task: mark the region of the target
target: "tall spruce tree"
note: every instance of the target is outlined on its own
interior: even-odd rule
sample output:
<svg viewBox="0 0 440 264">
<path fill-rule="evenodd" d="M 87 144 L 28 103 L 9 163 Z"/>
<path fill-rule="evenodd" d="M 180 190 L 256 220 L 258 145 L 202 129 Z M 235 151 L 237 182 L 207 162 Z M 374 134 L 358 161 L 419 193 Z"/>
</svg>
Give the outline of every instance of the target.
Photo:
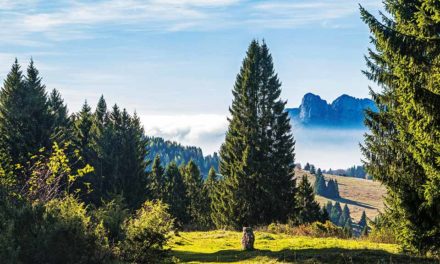
<svg viewBox="0 0 440 264">
<path fill-rule="evenodd" d="M 207 195 L 207 211 L 208 209 L 209 213 L 207 216 L 209 227 L 213 226 L 212 218 L 212 214 L 213 210 L 212 210 L 215 193 L 216 187 L 217 189 L 218 179 L 217 174 L 214 168 L 215 167 L 211 167 L 209 171 L 207 179 L 205 181 L 204 186 L 205 192 Z"/>
<path fill-rule="evenodd" d="M 175 217 L 178 227 L 188 223 L 190 221 L 189 216 L 187 211 L 188 205 L 188 200 L 186 194 L 186 187 L 184 182 L 183 177 L 174 161 L 168 164 L 164 173 L 163 191 L 163 201 L 169 205 L 169 210 L 173 217 Z M 154 160 L 153 167 L 155 167 L 156 173 L 160 174 L 159 167 L 154 165 L 158 161 Z"/>
<path fill-rule="evenodd" d="M 316 174 L 316 169 L 314 165 L 310 165 L 310 173 L 314 175 Z"/>
<path fill-rule="evenodd" d="M 81 163 L 77 166 L 83 166 L 89 164 L 93 167 L 95 167 L 94 161 L 96 158 L 96 154 L 95 150 L 92 145 L 93 139 L 92 126 L 93 128 L 93 115 L 90 105 L 85 101 L 79 113 L 76 114 L 74 122 L 74 131 L 73 129 L 74 137 L 74 148 L 79 151 L 82 158 Z M 92 199 L 100 195 L 95 195 L 97 191 L 96 177 L 95 170 L 82 177 L 75 183 L 75 189 L 83 190 L 81 192 L 82 199 L 87 202 L 98 202 Z M 99 201 L 99 197 L 95 199 Z"/>
<path fill-rule="evenodd" d="M 342 227 L 344 227 L 345 226 L 347 221 L 350 220 L 351 223 L 351 220 L 350 211 L 346 203 L 344 206 L 338 222 L 339 222 L 338 225 Z"/>
<path fill-rule="evenodd" d="M 69 115 L 67 107 L 58 90 L 53 89 L 49 96 L 48 103 L 50 114 L 52 119 L 52 123 L 51 140 L 61 145 L 71 140 L 73 136 L 73 128 L 70 116 Z"/>
<path fill-rule="evenodd" d="M 308 161 L 304 167 L 305 172 L 306 171 L 310 171 L 310 164 L 309 165 Z"/>
<path fill-rule="evenodd" d="M 206 188 L 210 198 L 211 197 L 212 197 L 214 193 L 215 188 L 218 180 L 216 171 L 215 171 L 214 167 L 211 167 L 209 171 L 208 176 L 205 182 L 205 188 Z"/>
<path fill-rule="evenodd" d="M 367 219 L 365 211 L 362 212 L 364 213 L 362 213 L 360 221 L 359 220 L 358 224 L 361 229 L 364 229 L 365 226 L 367 226 Z"/>
<path fill-rule="evenodd" d="M 24 165 L 29 161 L 30 155 L 34 155 L 42 148 L 49 149 L 51 146 L 50 137 L 52 125 L 45 87 L 42 83 L 38 71 L 31 60 L 27 70 L 26 76 L 23 75 L 17 60 L 16 59 L 4 82 L 0 95 L 0 152 L 9 159 L 12 164 L 19 164 Z"/>
<path fill-rule="evenodd" d="M 194 161 L 190 160 L 187 165 L 181 167 L 181 173 L 182 173 L 185 186 L 186 193 L 186 197 L 188 201 L 187 207 L 187 211 L 191 220 L 191 224 L 197 227 L 203 227 L 207 225 L 207 219 L 209 216 L 208 204 L 208 200 L 207 193 L 205 193 L 203 177 L 202 176 L 199 169 Z"/>
<path fill-rule="evenodd" d="M 337 225 L 339 224 L 339 220 L 341 216 L 342 212 L 342 209 L 339 202 L 336 202 L 334 206 L 333 206 L 330 214 L 330 218 L 331 222 Z"/>
<path fill-rule="evenodd" d="M 301 180 L 297 188 L 296 199 L 297 210 L 295 220 L 296 218 L 296 222 L 300 224 L 309 223 L 322 220 L 322 215 L 320 207 L 318 203 L 316 202 L 314 194 L 313 189 L 306 175 L 303 175 Z"/>
<path fill-rule="evenodd" d="M 324 177 L 323 176 L 318 174 L 317 176 L 316 174 L 314 185 L 314 189 L 315 193 L 319 195 L 326 196 L 327 192 L 327 189 Z"/>
<path fill-rule="evenodd" d="M 163 194 L 165 184 L 164 171 L 164 169 L 161 164 L 160 156 L 158 155 L 157 154 L 153 161 L 152 165 L 152 169 L 149 175 L 148 180 L 148 188 L 151 198 L 154 199 L 163 200 L 164 196 L 164 192 Z"/>
<path fill-rule="evenodd" d="M 361 7 L 362 18 L 371 30 L 374 49 L 370 50 L 366 59 L 368 69 L 365 73 L 368 78 L 382 87 L 382 91 L 378 92 L 371 91 L 372 96 L 380 112 L 367 111 L 366 124 L 371 132 L 366 136 L 363 150 L 367 172 L 386 186 L 388 193 L 386 200 L 389 223 L 396 232 L 397 237 L 406 249 L 416 253 L 424 254 L 430 252 L 435 253 L 440 251 L 440 136 L 440 77 L 439 64 L 440 58 L 439 17 L 440 7 L 437 1 L 428 0 L 412 1 L 387 0 L 384 4 L 389 16 L 381 15 L 381 20 L 377 19 L 371 14 Z"/>
<path fill-rule="evenodd" d="M 221 161 L 220 166 L 220 173 L 223 178 L 217 189 L 214 204 L 214 221 L 218 227 L 229 227 L 238 229 L 245 225 L 267 224 L 276 221 L 285 222 L 294 210 L 295 183 L 293 179 L 294 169 L 294 143 L 288 115 L 284 110 L 286 102 L 279 99 L 281 91 L 281 85 L 274 71 L 272 58 L 265 43 L 261 44 L 254 40 L 250 45 L 237 78 L 232 92 L 234 98 L 230 110 L 231 116 L 225 142 L 222 146 L 220 152 Z"/>
<path fill-rule="evenodd" d="M 105 177 L 108 176 L 109 171 L 109 167 L 111 167 L 109 155 L 108 151 L 111 144 L 110 139 L 111 131 L 108 125 L 109 121 L 108 116 L 107 104 L 103 96 L 101 96 L 93 114 L 93 119 L 91 131 L 91 147 L 93 148 L 95 155 L 92 162 L 94 167 L 93 191 L 91 199 L 94 204 L 99 203 L 102 197 L 109 198 L 114 198 L 108 196 L 105 192 L 104 185 Z M 115 197 L 121 196 L 119 194 Z"/>
<path fill-rule="evenodd" d="M 326 208 L 327 211 L 330 216 L 333 206 L 333 205 L 331 201 L 327 201 Z"/>
</svg>

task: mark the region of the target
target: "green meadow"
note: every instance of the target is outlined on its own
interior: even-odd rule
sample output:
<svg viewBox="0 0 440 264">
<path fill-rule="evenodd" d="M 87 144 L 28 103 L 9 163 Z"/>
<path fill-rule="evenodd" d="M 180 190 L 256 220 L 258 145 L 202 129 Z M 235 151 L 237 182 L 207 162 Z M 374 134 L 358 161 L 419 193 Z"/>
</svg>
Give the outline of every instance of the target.
<svg viewBox="0 0 440 264">
<path fill-rule="evenodd" d="M 262 232 L 255 232 L 256 238 L 255 247 L 255 251 L 242 251 L 240 242 L 242 234 L 240 232 L 226 231 L 212 231 L 208 232 L 181 232 L 172 238 L 169 245 L 171 249 L 171 255 L 178 259 L 181 263 L 436 263 L 435 261 L 424 258 L 417 258 L 404 255 L 398 245 L 390 244 L 374 243 L 367 241 L 350 239 L 352 240 L 348 240 L 333 238 L 317 238 L 285 235 Z"/>
</svg>

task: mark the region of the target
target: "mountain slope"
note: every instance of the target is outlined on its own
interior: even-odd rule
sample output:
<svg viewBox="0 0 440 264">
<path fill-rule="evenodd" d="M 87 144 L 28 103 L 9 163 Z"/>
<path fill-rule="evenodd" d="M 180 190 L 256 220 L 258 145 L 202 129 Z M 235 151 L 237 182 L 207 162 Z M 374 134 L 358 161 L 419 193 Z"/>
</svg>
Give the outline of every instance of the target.
<svg viewBox="0 0 440 264">
<path fill-rule="evenodd" d="M 373 219 L 384 209 L 383 197 L 386 193 L 386 189 L 379 182 L 375 181 L 356 178 L 324 174 L 324 178 L 328 179 L 332 178 L 337 180 L 341 198 L 334 199 L 330 199 L 320 196 L 316 196 L 317 201 L 319 202 L 321 206 L 326 204 L 328 200 L 333 202 L 339 201 L 342 205 L 346 203 L 350 210 L 351 215 L 354 221 L 359 221 L 364 209 L 368 218 Z M 315 182 L 315 176 L 303 170 L 296 170 L 295 174 L 298 179 L 305 174 L 308 176 L 312 184 Z"/>
<path fill-rule="evenodd" d="M 363 127 L 364 111 L 369 108 L 375 110 L 377 109 L 373 101 L 369 99 L 359 99 L 345 94 L 339 97 L 329 104 L 319 96 L 311 93 L 308 93 L 303 96 L 302 102 L 299 108 L 289 108 L 287 110 L 293 122 L 300 125 L 307 126 L 321 126 L 344 127 Z"/>
</svg>

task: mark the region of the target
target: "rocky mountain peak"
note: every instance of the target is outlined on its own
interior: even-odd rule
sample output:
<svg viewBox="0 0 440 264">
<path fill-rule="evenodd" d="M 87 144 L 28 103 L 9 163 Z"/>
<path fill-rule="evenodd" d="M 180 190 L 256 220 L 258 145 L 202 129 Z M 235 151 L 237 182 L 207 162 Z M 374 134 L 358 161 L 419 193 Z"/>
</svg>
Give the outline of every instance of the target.
<svg viewBox="0 0 440 264">
<path fill-rule="evenodd" d="M 339 97 L 329 104 L 318 95 L 306 93 L 303 98 L 299 108 L 295 108 L 287 109 L 294 123 L 310 126 L 342 126 L 361 127 L 363 126 L 364 114 L 365 109 L 370 108 L 374 110 L 377 109 L 373 101 L 369 99 L 360 99 L 344 94 Z"/>
</svg>

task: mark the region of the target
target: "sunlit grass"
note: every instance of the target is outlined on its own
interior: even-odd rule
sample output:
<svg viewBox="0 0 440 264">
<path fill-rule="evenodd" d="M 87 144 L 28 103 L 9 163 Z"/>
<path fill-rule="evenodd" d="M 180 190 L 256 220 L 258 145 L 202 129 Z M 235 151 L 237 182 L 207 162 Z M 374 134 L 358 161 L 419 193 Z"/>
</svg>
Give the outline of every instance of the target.
<svg viewBox="0 0 440 264">
<path fill-rule="evenodd" d="M 416 259 L 400 254 L 400 250 L 399 246 L 392 244 L 383 244 L 364 241 L 329 238 L 294 237 L 286 235 L 265 233 L 266 232 L 256 232 L 256 241 L 255 246 L 256 250 L 248 252 L 241 250 L 241 233 L 229 231 L 212 231 L 210 232 L 182 232 L 177 236 L 173 237 L 170 243 L 171 253 L 182 262 L 187 263 L 283 263 L 287 262 L 310 263 L 402 263 L 411 262 L 412 263 L 429 262 L 429 260 L 423 259 Z"/>
</svg>

